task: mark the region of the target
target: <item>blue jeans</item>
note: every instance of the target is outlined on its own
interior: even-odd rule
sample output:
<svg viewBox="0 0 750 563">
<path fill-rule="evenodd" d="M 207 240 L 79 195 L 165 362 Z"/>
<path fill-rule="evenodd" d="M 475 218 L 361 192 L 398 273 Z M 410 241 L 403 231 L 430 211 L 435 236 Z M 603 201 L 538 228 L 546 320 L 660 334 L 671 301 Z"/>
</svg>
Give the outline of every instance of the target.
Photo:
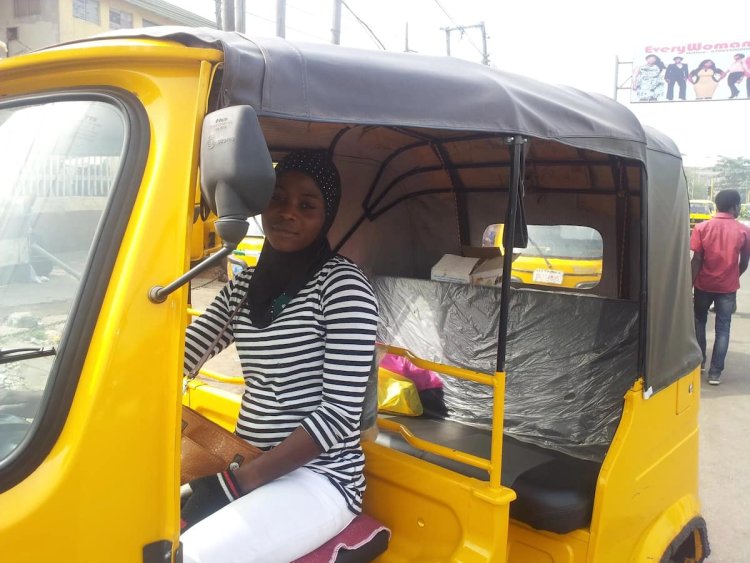
<svg viewBox="0 0 750 563">
<path fill-rule="evenodd" d="M 713 302 L 715 310 L 715 338 L 709 374 L 719 375 L 724 369 L 724 362 L 728 349 L 732 314 L 735 309 L 736 301 L 736 292 L 730 293 L 719 293 L 707 292 L 694 288 L 694 311 L 696 336 L 702 352 L 703 364 L 706 360 L 706 328 L 708 311 Z"/>
</svg>

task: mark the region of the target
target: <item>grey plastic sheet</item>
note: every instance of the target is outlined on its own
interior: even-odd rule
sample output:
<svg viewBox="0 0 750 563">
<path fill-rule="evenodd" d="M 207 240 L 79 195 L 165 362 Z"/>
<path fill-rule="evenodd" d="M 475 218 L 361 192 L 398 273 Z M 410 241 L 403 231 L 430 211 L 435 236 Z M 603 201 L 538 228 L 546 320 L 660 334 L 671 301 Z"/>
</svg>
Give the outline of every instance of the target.
<svg viewBox="0 0 750 563">
<path fill-rule="evenodd" d="M 577 294 L 520 289 L 511 293 L 506 365 L 505 433 L 517 439 L 584 459 L 602 460 L 613 437 L 622 412 L 624 395 L 637 377 L 638 303 Z M 406 348 L 420 358 L 491 374 L 495 372 L 500 291 L 496 288 L 390 277 L 376 277 L 373 284 L 379 299 L 381 319 L 377 338 L 382 342 Z M 445 399 L 449 419 L 466 424 L 489 428 L 492 420 L 492 388 L 443 375 Z"/>
</svg>

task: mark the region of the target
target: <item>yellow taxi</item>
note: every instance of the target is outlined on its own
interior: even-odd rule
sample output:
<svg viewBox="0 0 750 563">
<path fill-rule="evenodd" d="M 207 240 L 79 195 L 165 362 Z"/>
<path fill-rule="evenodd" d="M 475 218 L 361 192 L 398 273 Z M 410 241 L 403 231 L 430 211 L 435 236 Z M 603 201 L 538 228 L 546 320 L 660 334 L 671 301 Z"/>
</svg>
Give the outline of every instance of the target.
<svg viewBox="0 0 750 563">
<path fill-rule="evenodd" d="M 515 283 L 579 289 L 591 289 L 598 284 L 602 276 L 602 263 L 603 247 L 601 235 L 593 228 L 574 225 L 528 225 L 528 248 L 514 249 L 514 254 L 519 255 L 514 260 L 510 280 Z M 502 248 L 503 224 L 495 224 L 487 227 L 483 236 L 483 246 L 497 246 Z"/>
<path fill-rule="evenodd" d="M 690 230 L 692 231 L 696 224 L 709 220 L 716 214 L 716 207 L 713 201 L 709 200 L 690 200 L 689 204 L 690 206 Z"/>
</svg>

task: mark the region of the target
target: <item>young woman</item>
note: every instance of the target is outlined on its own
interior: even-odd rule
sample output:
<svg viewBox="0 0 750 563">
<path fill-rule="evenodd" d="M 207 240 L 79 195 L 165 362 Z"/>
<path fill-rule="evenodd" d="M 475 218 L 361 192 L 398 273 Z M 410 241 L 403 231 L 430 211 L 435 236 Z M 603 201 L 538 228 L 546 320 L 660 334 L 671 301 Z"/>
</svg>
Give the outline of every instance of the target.
<svg viewBox="0 0 750 563">
<path fill-rule="evenodd" d="M 632 84 L 632 88 L 636 93 L 638 100 L 643 101 L 656 101 L 664 96 L 666 84 L 662 74 L 665 70 L 665 66 L 659 57 L 655 55 L 648 55 L 646 58 L 646 64 L 636 68 L 633 78 Z"/>
<path fill-rule="evenodd" d="M 363 473 L 364 459 L 359 439 L 363 396 L 371 368 L 378 317 L 376 301 L 370 284 L 355 264 L 333 253 L 326 238 L 341 199 L 339 173 L 324 152 L 293 152 L 276 166 L 277 184 L 268 209 L 261 215 L 266 239 L 256 269 L 244 271 L 222 289 L 208 310 L 187 329 L 185 363 L 186 372 L 196 364 L 237 306 L 242 304 L 212 355 L 235 341 L 246 383 L 235 433 L 266 453 L 238 469 L 191 481 L 192 494 L 182 509 L 184 562 L 189 563 L 289 562 L 309 552 L 341 532 L 360 511 L 365 484 Z"/>
<path fill-rule="evenodd" d="M 745 55 L 739 53 L 734 55 L 733 61 L 727 70 L 722 74 L 721 79 L 727 76 L 727 82 L 730 89 L 730 95 L 729 99 L 733 99 L 737 98 L 740 92 L 738 86 L 740 85 L 748 70 L 745 61 Z"/>
<path fill-rule="evenodd" d="M 712 60 L 706 59 L 701 62 L 689 75 L 689 81 L 693 84 L 695 95 L 697 100 L 708 99 L 712 99 L 719 81 L 723 75 L 723 71 L 717 68 Z"/>
</svg>

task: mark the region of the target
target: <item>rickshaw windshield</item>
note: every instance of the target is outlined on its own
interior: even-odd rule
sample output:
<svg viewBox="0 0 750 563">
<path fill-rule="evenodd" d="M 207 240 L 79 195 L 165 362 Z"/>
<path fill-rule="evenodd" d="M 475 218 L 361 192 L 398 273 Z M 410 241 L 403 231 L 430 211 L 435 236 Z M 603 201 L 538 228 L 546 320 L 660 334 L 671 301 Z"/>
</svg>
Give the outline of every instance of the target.
<svg viewBox="0 0 750 563">
<path fill-rule="evenodd" d="M 709 215 L 714 213 L 714 205 L 708 202 L 703 203 L 695 202 L 690 202 L 690 214 L 702 214 Z"/>
<path fill-rule="evenodd" d="M 0 108 L 0 304 L 0 421 L 4 429 L 0 434 L 0 460 L 13 451 L 38 413 L 41 396 L 46 386 L 81 284 L 82 275 L 100 219 L 120 168 L 126 136 L 125 121 L 119 109 L 104 101 L 66 100 Z"/>
</svg>

